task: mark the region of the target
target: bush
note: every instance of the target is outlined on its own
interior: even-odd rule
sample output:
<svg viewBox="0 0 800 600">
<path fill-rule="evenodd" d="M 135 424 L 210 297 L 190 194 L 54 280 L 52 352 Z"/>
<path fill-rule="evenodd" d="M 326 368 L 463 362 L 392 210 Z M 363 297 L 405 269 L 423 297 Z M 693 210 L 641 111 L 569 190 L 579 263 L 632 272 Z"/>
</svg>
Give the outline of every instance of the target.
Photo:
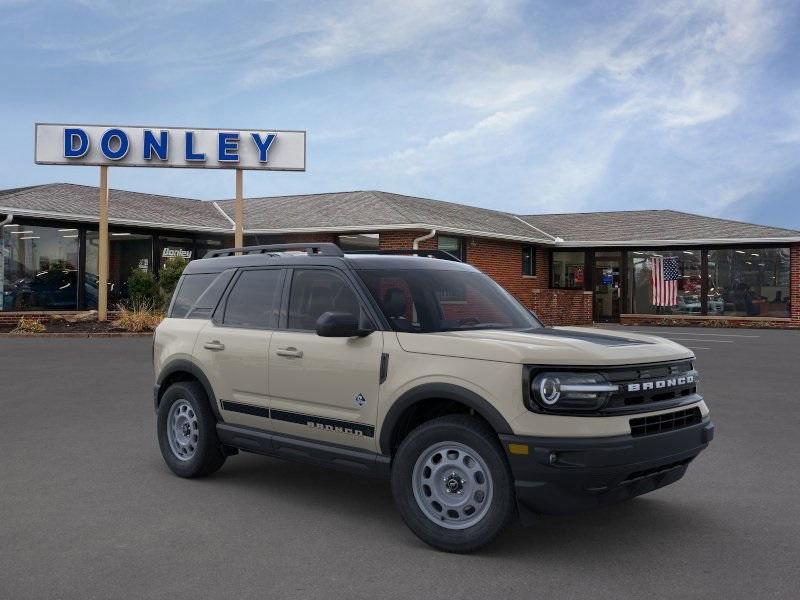
<svg viewBox="0 0 800 600">
<path fill-rule="evenodd" d="M 16 326 L 11 332 L 13 334 L 36 333 L 42 333 L 46 331 L 46 328 L 39 319 L 31 318 L 21 317 Z"/>
<path fill-rule="evenodd" d="M 140 305 L 147 304 L 154 307 L 162 305 L 162 298 L 158 282 L 153 274 L 147 271 L 135 268 L 129 277 L 127 282 L 128 286 L 129 298 L 132 305 Z"/>
<path fill-rule="evenodd" d="M 169 303 L 179 279 L 188 263 L 187 261 L 179 257 L 174 257 L 167 260 L 161 270 L 159 276 L 159 282 L 165 303 Z"/>
<path fill-rule="evenodd" d="M 130 308 L 120 305 L 118 318 L 113 323 L 114 326 L 129 332 L 137 332 L 154 331 L 163 318 L 162 312 L 156 308 L 153 304 L 145 302 L 139 303 L 131 302 Z"/>
</svg>

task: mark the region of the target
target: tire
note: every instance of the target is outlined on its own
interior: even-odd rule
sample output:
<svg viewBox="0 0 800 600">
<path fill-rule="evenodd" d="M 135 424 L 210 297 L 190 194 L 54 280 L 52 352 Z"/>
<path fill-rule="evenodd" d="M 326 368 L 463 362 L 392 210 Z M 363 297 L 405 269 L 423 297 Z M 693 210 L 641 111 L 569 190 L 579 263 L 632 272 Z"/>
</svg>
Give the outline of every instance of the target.
<svg viewBox="0 0 800 600">
<path fill-rule="evenodd" d="M 170 386 L 164 393 L 160 402 L 157 415 L 157 434 L 161 453 L 167 465 L 176 475 L 186 478 L 204 477 L 216 472 L 225 462 L 226 456 L 220 443 L 216 431 L 216 420 L 210 408 L 207 396 L 202 386 L 196 382 L 179 382 Z"/>
<path fill-rule="evenodd" d="M 408 527 L 422 540 L 437 549 L 455 553 L 467 553 L 475 551 L 492 542 L 517 515 L 512 475 L 496 434 L 481 419 L 466 415 L 449 415 L 426 422 L 415 429 L 403 440 L 394 457 L 391 475 L 392 492 L 401 515 Z"/>
</svg>

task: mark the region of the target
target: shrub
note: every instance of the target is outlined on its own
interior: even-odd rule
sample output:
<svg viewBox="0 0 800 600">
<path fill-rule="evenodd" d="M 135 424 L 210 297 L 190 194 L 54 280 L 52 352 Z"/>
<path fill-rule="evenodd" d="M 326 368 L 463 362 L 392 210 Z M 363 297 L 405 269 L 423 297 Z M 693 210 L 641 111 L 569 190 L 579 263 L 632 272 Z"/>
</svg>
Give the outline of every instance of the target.
<svg viewBox="0 0 800 600">
<path fill-rule="evenodd" d="M 114 326 L 129 332 L 137 332 L 154 331 L 163 318 L 163 314 L 152 304 L 146 302 L 138 303 L 131 302 L 130 308 L 120 304 L 118 317 L 113 323 Z"/>
<path fill-rule="evenodd" d="M 131 273 L 127 281 L 130 301 L 132 305 L 138 305 L 147 304 L 154 307 L 162 305 L 162 298 L 158 282 L 153 274 L 147 271 L 135 268 Z"/>
<path fill-rule="evenodd" d="M 167 260 L 161 270 L 159 276 L 159 283 L 166 304 L 168 303 L 172 296 L 179 279 L 188 263 L 187 261 L 179 257 L 174 257 Z"/>
<path fill-rule="evenodd" d="M 41 333 L 46 331 L 46 327 L 44 325 L 39 319 L 31 318 L 21 317 L 16 326 L 11 332 L 13 334 L 36 333 Z"/>
</svg>

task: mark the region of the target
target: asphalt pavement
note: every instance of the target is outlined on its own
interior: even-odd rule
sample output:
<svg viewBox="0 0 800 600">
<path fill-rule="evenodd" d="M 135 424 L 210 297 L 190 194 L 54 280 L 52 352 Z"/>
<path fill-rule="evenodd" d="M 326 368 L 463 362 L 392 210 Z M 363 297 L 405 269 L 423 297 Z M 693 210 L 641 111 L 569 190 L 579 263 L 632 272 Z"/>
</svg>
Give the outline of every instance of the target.
<svg viewBox="0 0 800 600">
<path fill-rule="evenodd" d="M 800 583 L 800 331 L 629 328 L 663 334 L 695 349 L 702 378 L 701 388 L 711 408 L 718 435 L 680 482 L 623 504 L 572 517 L 546 517 L 530 528 L 514 527 L 484 552 L 467 556 L 440 553 L 424 545 L 405 527 L 394 507 L 388 483 L 248 454 L 232 457 L 214 477 L 188 481 L 173 476 L 163 464 L 155 439 L 149 339 L 1 339 L 0 349 L 0 599 L 225 598 L 401 598 L 405 599 L 624 598 L 798 598 Z"/>
</svg>

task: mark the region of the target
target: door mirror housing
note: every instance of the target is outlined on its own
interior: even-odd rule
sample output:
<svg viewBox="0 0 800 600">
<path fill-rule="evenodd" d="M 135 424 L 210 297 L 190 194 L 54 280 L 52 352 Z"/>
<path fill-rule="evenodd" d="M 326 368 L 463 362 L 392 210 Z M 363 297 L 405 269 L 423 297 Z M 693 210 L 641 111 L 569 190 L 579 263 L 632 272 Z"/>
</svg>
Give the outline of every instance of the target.
<svg viewBox="0 0 800 600">
<path fill-rule="evenodd" d="M 360 328 L 359 320 L 357 316 L 351 313 L 339 312 L 324 312 L 318 319 L 316 323 L 316 332 L 319 336 L 326 337 L 363 337 L 368 335 L 373 332 L 373 329 Z"/>
</svg>

